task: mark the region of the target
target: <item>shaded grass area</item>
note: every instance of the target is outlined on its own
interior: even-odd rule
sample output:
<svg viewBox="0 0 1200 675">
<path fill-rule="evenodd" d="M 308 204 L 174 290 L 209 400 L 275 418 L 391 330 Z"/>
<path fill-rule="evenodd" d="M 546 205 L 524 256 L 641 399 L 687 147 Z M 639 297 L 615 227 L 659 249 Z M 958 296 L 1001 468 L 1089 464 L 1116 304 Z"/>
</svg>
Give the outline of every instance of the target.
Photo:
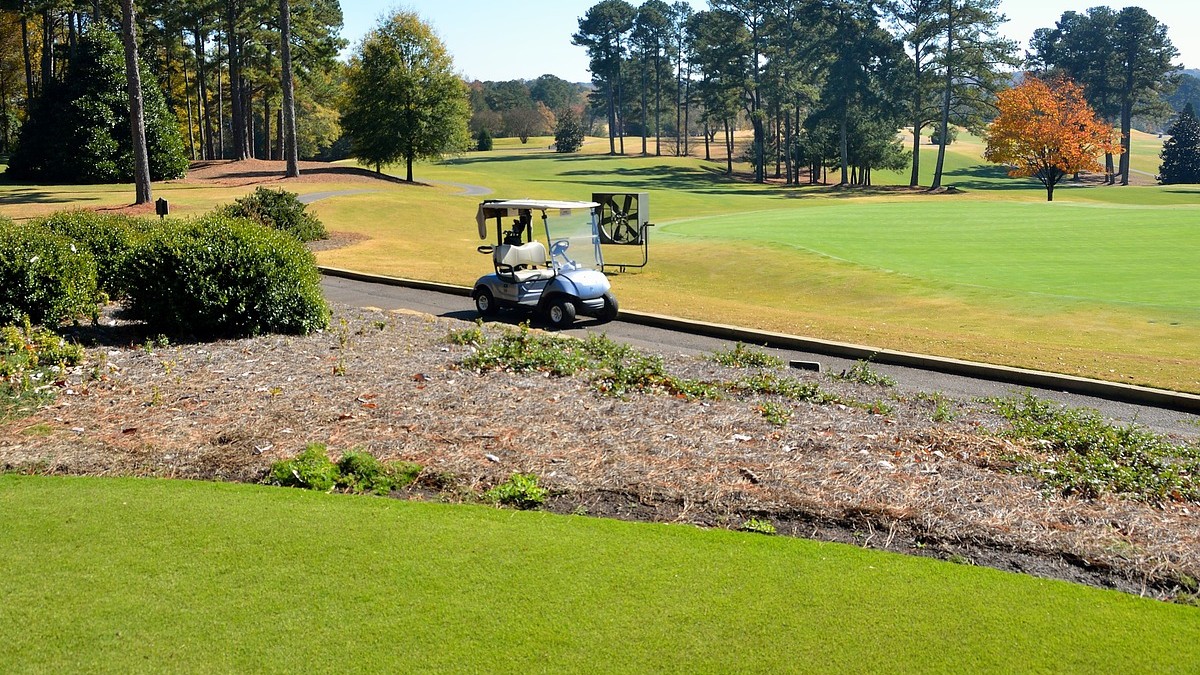
<svg viewBox="0 0 1200 675">
<path fill-rule="evenodd" d="M 1200 668 L 1198 610 L 1080 586 L 846 546 L 722 531 L 315 493 L 281 488 L 167 481 L 1 476 L 0 503 L 7 525 L 0 529 L 0 603 L 0 659 L 19 670 L 294 670 L 298 669 L 525 672 L 531 669 L 559 672 L 612 671 L 713 672 L 776 672 L 796 670 L 1188 672 Z"/>
</svg>

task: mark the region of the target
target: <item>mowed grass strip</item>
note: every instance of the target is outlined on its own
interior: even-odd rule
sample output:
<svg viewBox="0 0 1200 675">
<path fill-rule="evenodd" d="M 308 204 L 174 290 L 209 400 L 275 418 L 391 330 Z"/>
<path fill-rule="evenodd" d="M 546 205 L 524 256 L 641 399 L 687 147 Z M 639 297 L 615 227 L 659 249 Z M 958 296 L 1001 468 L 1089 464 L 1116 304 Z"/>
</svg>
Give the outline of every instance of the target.
<svg viewBox="0 0 1200 675">
<path fill-rule="evenodd" d="M 1086 204 L 998 202 L 983 207 L 976 202 L 914 202 L 908 201 L 824 205 L 785 211 L 755 212 L 675 221 L 662 227 L 662 231 L 689 238 L 710 238 L 784 245 L 891 273 L 897 273 L 936 283 L 981 288 L 1007 295 L 1023 293 L 1043 297 L 1200 312 L 1200 265 L 1196 264 L 1200 243 L 1200 207 L 1129 207 L 1113 211 Z"/>
<path fill-rule="evenodd" d="M 1200 610 L 1081 586 L 845 546 L 733 532 L 318 493 L 258 486 L 147 480 L 2 476 L 0 480 L 0 661 L 9 672 L 170 670 L 237 671 L 736 672 L 828 671 L 973 672 L 1194 672 L 1200 668 Z"/>
</svg>

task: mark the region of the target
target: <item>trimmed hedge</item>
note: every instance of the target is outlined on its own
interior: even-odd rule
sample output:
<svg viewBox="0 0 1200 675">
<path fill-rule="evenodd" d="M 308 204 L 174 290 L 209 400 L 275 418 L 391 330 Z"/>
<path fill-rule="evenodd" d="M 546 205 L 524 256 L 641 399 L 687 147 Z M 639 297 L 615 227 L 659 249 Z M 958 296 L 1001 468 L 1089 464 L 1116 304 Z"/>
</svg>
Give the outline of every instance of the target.
<svg viewBox="0 0 1200 675">
<path fill-rule="evenodd" d="M 272 190 L 260 187 L 252 193 L 220 209 L 220 213 L 233 218 L 248 218 L 270 228 L 287 232 L 302 242 L 316 241 L 327 238 L 328 234 L 323 224 L 313 215 L 307 212 L 305 204 L 299 201 L 297 194 L 283 190 Z"/>
<path fill-rule="evenodd" d="M 34 222 L 43 228 L 71 239 L 80 247 L 91 253 L 95 260 L 97 271 L 97 282 L 100 290 L 112 297 L 118 297 L 120 268 L 124 258 L 138 241 L 146 236 L 157 225 L 152 221 L 125 216 L 101 214 L 87 210 L 80 209 L 56 213 Z"/>
<path fill-rule="evenodd" d="M 95 315 L 98 298 L 96 262 L 91 254 L 68 238 L 39 226 L 17 225 L 10 220 L 0 218 L 0 324 L 18 324 L 27 318 L 31 323 L 52 326 L 68 320 Z"/>
<path fill-rule="evenodd" d="M 136 244 L 121 266 L 121 287 L 131 314 L 163 333 L 201 337 L 236 337 L 272 333 L 304 334 L 328 326 L 329 312 L 320 288 L 320 276 L 311 253 L 294 237 L 251 222 L 214 213 L 192 221 L 167 221 Z"/>
</svg>

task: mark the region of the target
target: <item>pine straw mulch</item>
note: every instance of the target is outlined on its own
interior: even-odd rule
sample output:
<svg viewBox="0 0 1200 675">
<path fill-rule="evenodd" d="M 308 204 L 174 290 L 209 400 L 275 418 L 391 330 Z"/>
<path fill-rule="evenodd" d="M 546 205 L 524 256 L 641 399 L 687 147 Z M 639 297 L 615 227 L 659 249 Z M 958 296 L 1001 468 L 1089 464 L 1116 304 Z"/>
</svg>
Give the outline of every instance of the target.
<svg viewBox="0 0 1200 675">
<path fill-rule="evenodd" d="M 768 518 L 783 533 L 945 558 L 1164 597 L 1170 597 L 1181 574 L 1200 578 L 1200 526 L 1195 505 L 1169 504 L 1159 507 L 1117 498 L 1086 500 L 1048 494 L 1032 478 L 1008 473 L 1003 458 L 1020 448 L 992 433 L 1000 423 L 982 405 L 954 402 L 955 422 L 933 423 L 934 402 L 912 399 L 889 400 L 896 410 L 885 417 L 837 404 L 788 403 L 794 414 L 787 427 L 771 426 L 755 408 L 761 397 L 703 401 L 640 393 L 623 399 L 601 396 L 583 379 L 509 373 L 476 374 L 457 367 L 473 348 L 450 345 L 447 333 L 467 324 L 428 316 L 337 307 L 333 329 L 307 337 L 269 336 L 243 340 L 159 346 L 148 345 L 138 328 L 106 315 L 99 328 L 83 328 L 78 338 L 98 344 L 62 387 L 58 400 L 30 417 L 0 425 L 0 468 L 52 474 L 127 475 L 234 481 L 260 481 L 272 461 L 297 454 L 309 442 L 327 443 L 333 454 L 359 445 L 383 458 L 416 461 L 424 467 L 419 483 L 398 496 L 469 500 L 516 472 L 535 472 L 552 491 L 551 510 L 632 519 L 736 527 L 750 517 Z M 664 354 L 669 370 L 679 376 L 729 380 L 746 373 L 691 356 Z M 822 388 L 863 401 L 888 398 L 888 389 L 833 381 L 820 374 L 796 372 L 794 377 L 820 380 Z"/>
</svg>

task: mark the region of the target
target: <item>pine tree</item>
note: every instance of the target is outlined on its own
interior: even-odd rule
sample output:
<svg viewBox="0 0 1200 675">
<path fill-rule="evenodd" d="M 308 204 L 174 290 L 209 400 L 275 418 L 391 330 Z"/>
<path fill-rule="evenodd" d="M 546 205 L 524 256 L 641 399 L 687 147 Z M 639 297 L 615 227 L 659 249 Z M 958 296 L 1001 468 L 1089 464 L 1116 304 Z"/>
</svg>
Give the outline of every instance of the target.
<svg viewBox="0 0 1200 675">
<path fill-rule="evenodd" d="M 1171 138 L 1165 142 L 1160 157 L 1162 161 L 1158 178 L 1161 184 L 1200 183 L 1200 120 L 1197 120 L 1192 104 L 1189 102 L 1169 131 Z"/>
<path fill-rule="evenodd" d="M 584 138 L 584 131 L 576 114 L 570 109 L 566 109 L 558 118 L 558 123 L 555 132 L 555 150 L 559 153 L 570 153 L 577 152 L 582 146 Z"/>
</svg>

